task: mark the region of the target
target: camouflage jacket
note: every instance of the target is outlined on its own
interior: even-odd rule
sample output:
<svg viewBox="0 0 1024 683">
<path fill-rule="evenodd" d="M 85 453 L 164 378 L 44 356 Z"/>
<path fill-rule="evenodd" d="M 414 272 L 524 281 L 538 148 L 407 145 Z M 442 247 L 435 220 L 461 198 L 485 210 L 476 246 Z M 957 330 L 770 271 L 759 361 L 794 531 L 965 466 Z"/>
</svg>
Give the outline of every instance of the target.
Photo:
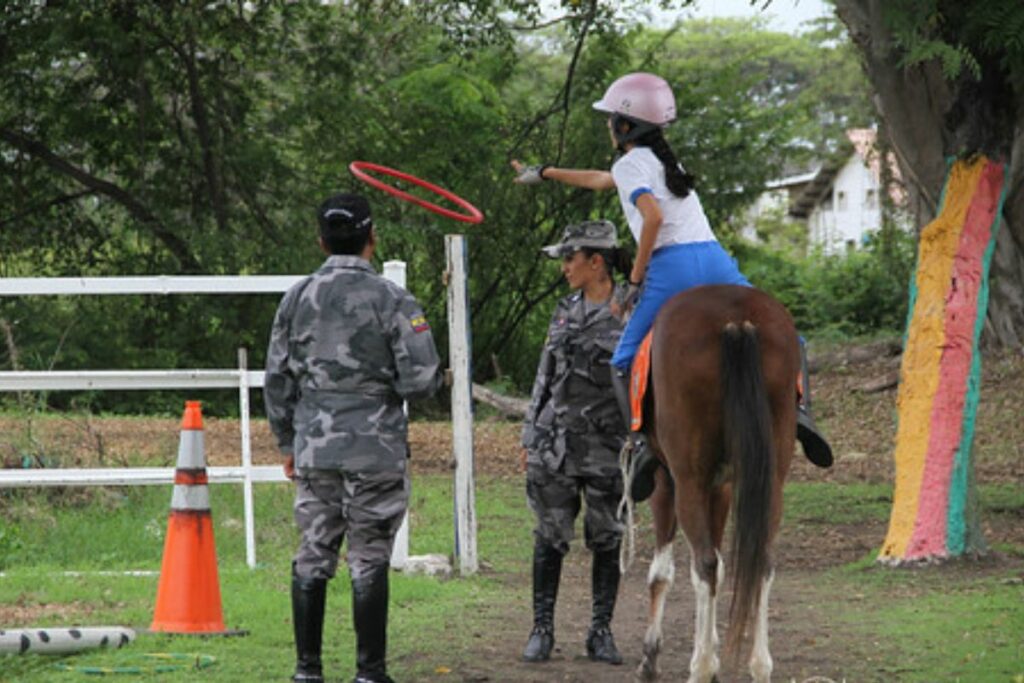
<svg viewBox="0 0 1024 683">
<path fill-rule="evenodd" d="M 339 469 L 349 472 L 404 471 L 408 454 L 407 423 L 402 400 L 431 396 L 443 382 L 437 351 L 421 307 L 411 294 L 377 274 L 369 263 L 358 256 L 330 255 L 321 268 L 292 287 L 284 296 L 277 310 L 267 353 L 264 398 L 268 420 L 282 452 L 294 454 L 297 469 Z"/>
<path fill-rule="evenodd" d="M 614 475 L 618 470 L 618 454 L 626 434 L 625 426 L 612 389 L 610 359 L 622 333 L 623 323 L 612 315 L 608 305 L 586 311 L 582 292 L 577 291 L 561 300 L 555 309 L 541 355 L 522 434 L 522 444 L 528 451 L 528 461 L 571 475 Z"/>
</svg>

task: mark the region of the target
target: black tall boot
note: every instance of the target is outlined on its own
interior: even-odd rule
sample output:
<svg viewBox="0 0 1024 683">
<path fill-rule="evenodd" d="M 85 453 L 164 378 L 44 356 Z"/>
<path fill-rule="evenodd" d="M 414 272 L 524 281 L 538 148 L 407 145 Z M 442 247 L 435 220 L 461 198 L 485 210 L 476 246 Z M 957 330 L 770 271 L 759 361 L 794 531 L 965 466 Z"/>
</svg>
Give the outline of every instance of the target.
<svg viewBox="0 0 1024 683">
<path fill-rule="evenodd" d="M 535 541 L 533 560 L 533 597 L 534 625 L 523 653 L 523 660 L 529 662 L 540 662 L 549 660 L 554 645 L 553 622 L 562 565 L 563 556 L 557 549 L 539 539 Z"/>
<path fill-rule="evenodd" d="M 593 552 L 592 577 L 592 623 L 587 637 L 586 646 L 588 657 L 594 661 L 600 661 L 615 665 L 620 665 L 624 661 L 617 648 L 610 629 L 610 625 L 618 593 L 620 576 L 619 555 L 620 550 L 618 546 L 610 550 Z"/>
<path fill-rule="evenodd" d="M 797 423 L 797 438 L 802 444 L 805 455 L 814 465 L 824 468 L 830 467 L 833 463 L 833 454 L 830 446 L 817 427 L 811 414 L 811 405 L 809 375 L 806 347 L 801 338 L 800 343 L 802 387 L 802 396 L 798 402 Z"/>
<path fill-rule="evenodd" d="M 353 618 L 357 641 L 357 673 L 352 683 L 395 683 L 386 673 L 386 641 L 389 589 L 388 564 L 375 569 L 368 575 L 352 580 L 352 600 Z"/>
<path fill-rule="evenodd" d="M 628 372 L 618 369 L 612 369 L 612 384 L 614 393 L 626 426 L 628 446 L 631 450 L 629 472 L 627 482 L 630 486 L 630 496 L 634 502 L 640 502 L 647 499 L 652 494 L 655 483 L 654 477 L 659 464 L 658 460 L 651 452 L 642 433 L 632 431 L 631 425 L 632 421 L 628 382 Z"/>
<path fill-rule="evenodd" d="M 293 620 L 297 659 L 295 674 L 292 679 L 294 683 L 323 683 L 321 656 L 322 635 L 325 606 L 327 580 L 320 578 L 304 578 L 296 576 L 293 569 L 291 591 Z"/>
</svg>

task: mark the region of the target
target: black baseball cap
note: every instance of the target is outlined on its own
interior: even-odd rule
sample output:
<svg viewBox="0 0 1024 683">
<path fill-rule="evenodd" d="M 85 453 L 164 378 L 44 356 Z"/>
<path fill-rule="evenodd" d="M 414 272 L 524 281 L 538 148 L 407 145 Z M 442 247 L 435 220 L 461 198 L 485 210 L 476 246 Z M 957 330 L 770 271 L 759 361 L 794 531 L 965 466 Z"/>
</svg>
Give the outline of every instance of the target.
<svg viewBox="0 0 1024 683">
<path fill-rule="evenodd" d="M 321 235 L 333 233 L 343 237 L 355 237 L 367 234 L 372 227 L 372 217 L 369 203 L 362 195 L 343 193 L 332 196 L 324 201 L 320 206 L 317 213 Z"/>
</svg>

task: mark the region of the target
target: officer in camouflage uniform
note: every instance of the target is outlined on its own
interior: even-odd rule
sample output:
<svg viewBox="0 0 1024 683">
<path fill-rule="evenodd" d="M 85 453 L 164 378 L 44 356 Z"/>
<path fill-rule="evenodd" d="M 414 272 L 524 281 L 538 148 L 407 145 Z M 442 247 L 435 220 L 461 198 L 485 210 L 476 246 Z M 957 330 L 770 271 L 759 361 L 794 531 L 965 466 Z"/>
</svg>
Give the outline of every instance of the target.
<svg viewBox="0 0 1024 683">
<path fill-rule="evenodd" d="M 623 324 L 613 313 L 611 304 L 616 292 L 613 271 L 629 272 L 628 260 L 616 245 L 616 227 L 608 221 L 590 221 L 567 227 L 560 243 L 542 249 L 549 257 L 563 259 L 562 271 L 574 292 L 558 303 L 551 321 L 538 368 L 522 438 L 527 464 L 527 497 L 537 521 L 533 562 L 533 591 L 534 625 L 522 657 L 528 661 L 547 661 L 554 644 L 553 619 L 563 557 L 568 551 L 582 497 L 586 507 L 584 520 L 585 544 L 593 554 L 592 574 L 593 614 L 586 645 L 589 658 L 619 665 L 622 661 L 609 628 L 620 580 L 619 551 L 623 530 L 615 512 L 624 491 L 618 458 L 626 433 L 612 388 L 610 359 L 621 336 Z"/>
<path fill-rule="evenodd" d="M 385 666 L 389 563 L 394 538 L 406 511 L 409 497 L 407 423 L 402 400 L 429 397 L 443 382 L 438 355 L 421 307 L 407 291 L 376 274 L 370 263 L 376 242 L 368 203 L 362 196 L 341 194 L 327 199 L 318 210 L 321 246 L 329 256 L 321 268 L 289 289 L 277 310 L 268 350 L 264 394 L 268 421 L 286 458 L 285 473 L 296 482 L 295 517 L 302 539 L 292 565 L 292 601 L 297 657 L 295 682 L 322 683 L 321 644 L 327 581 L 335 575 L 341 543 L 347 534 L 354 623 L 357 639 L 357 683 L 390 682 Z"/>
</svg>

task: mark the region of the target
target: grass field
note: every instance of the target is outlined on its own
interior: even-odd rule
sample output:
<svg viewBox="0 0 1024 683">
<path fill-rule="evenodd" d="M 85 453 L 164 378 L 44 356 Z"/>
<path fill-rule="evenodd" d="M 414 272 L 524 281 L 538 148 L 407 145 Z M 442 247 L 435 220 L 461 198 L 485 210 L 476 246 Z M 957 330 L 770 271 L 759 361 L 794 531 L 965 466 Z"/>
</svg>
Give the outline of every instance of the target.
<svg viewBox="0 0 1024 683">
<path fill-rule="evenodd" d="M 858 387 L 894 367 L 892 359 L 878 358 L 866 364 L 842 364 L 814 375 L 817 411 L 837 453 L 837 465 L 825 473 L 796 458 L 785 493 L 785 517 L 777 550 L 780 567 L 772 597 L 772 648 L 778 682 L 1024 683 L 1024 424 L 1020 419 L 1020 398 L 1024 393 L 1024 357 L 1016 353 L 986 359 L 975 447 L 983 529 L 995 552 L 981 561 L 964 560 L 931 567 L 895 570 L 874 563 L 891 508 L 895 392 L 868 393 Z M 473 578 L 444 580 L 393 574 L 389 646 L 391 671 L 398 681 L 605 683 L 629 678 L 629 669 L 596 668 L 572 655 L 589 617 L 589 563 L 578 543 L 570 554 L 556 618 L 565 652 L 552 668 L 529 668 L 515 662 L 529 628 L 531 520 L 517 469 L 519 424 L 480 420 L 475 433 L 480 573 Z M 100 571 L 159 570 L 171 493 L 169 486 L 133 488 L 0 490 L 0 628 L 119 624 L 145 628 L 151 621 L 157 577 L 102 575 Z M 113 678 L 117 680 L 209 681 L 287 680 L 293 664 L 288 584 L 290 558 L 297 540 L 288 485 L 256 486 L 257 570 L 246 568 L 240 486 L 211 486 L 224 613 L 228 628 L 248 630 L 248 637 L 207 639 L 146 635 L 124 650 L 63 657 L 0 656 L 0 681 L 37 682 L 96 680 L 81 673 L 58 671 L 54 664 L 129 666 L 142 663 L 145 652 L 201 653 L 217 658 L 207 670 Z M 58 415 L 35 413 L 0 414 L 0 444 L 5 466 L 173 466 L 178 437 L 178 418 Z M 453 547 L 449 424 L 414 423 L 409 433 L 413 448 L 412 553 L 449 553 Z M 635 665 L 646 617 L 643 583 L 651 547 L 645 508 L 640 507 L 638 564 L 626 575 L 614 626 L 623 654 Z M 351 680 L 355 658 L 345 569 L 330 585 L 324 659 L 331 683 Z M 677 548 L 677 586 L 670 598 L 666 663 L 682 673 L 688 663 L 693 601 L 682 547 Z M 237 464 L 238 427 L 235 421 L 211 418 L 205 427 L 210 464 Z M 261 463 L 279 462 L 264 421 L 253 424 L 255 460 Z"/>
<path fill-rule="evenodd" d="M 157 577 L 109 576 L 90 572 L 126 570 L 159 570 L 169 501 L 169 486 L 116 490 L 27 493 L 3 492 L 5 513 L 4 577 L 0 581 L 0 601 L 6 617 L 26 625 L 121 624 L 145 627 L 151 622 Z M 246 568 L 240 486 L 213 486 L 213 508 L 223 606 L 228 628 L 249 630 L 248 637 L 207 639 L 147 635 L 123 651 L 85 653 L 62 661 L 84 666 L 137 664 L 139 652 L 193 652 L 214 655 L 218 663 L 200 675 L 209 681 L 251 681 L 267 677 L 285 679 L 293 664 L 288 584 L 290 558 L 298 536 L 291 517 L 291 492 L 285 484 L 256 487 L 258 569 Z M 456 667 L 465 634 L 477 618 L 508 600 L 525 600 L 525 594 L 512 594 L 499 577 L 514 572 L 529 547 L 529 521 L 517 486 L 502 482 L 482 485 L 487 495 L 477 504 L 480 517 L 479 542 L 486 570 L 468 581 L 394 575 L 392 582 L 391 668 L 400 680 L 421 680 L 434 676 L 438 667 Z M 413 492 L 411 553 L 449 552 L 452 545 L 450 484 L 436 476 L 418 479 Z M 330 585 L 325 664 L 331 672 L 354 671 L 347 575 L 343 569 Z M 53 668 L 53 657 L 0 657 L 0 681 L 49 681 L 63 676 Z M 162 675 L 160 680 L 195 680 L 196 672 Z M 432 647 L 427 657 L 423 645 L 428 642 L 444 647 Z M 70 570 L 83 573 L 70 578 L 63 573 Z"/>
<path fill-rule="evenodd" d="M 875 566 L 872 554 L 817 572 L 812 596 L 829 609 L 828 627 L 850 639 L 850 680 L 1019 682 L 1024 674 L 1024 596 L 1020 562 L 993 566 L 977 574 L 972 565 L 941 572 L 895 572 Z M 8 626 L 121 624 L 145 627 L 151 620 L 157 578 L 102 575 L 95 571 L 159 570 L 170 491 L 163 486 L 128 489 L 1 492 L 5 535 L 0 540 L 0 621 Z M 240 486 L 213 486 L 213 507 L 224 612 L 228 627 L 250 631 L 246 637 L 208 639 L 144 635 L 123 651 L 94 651 L 70 657 L 10 656 L 0 659 L 0 681 L 82 680 L 84 674 L 57 671 L 55 662 L 81 666 L 127 666 L 140 663 L 142 653 L 166 652 L 212 654 L 217 663 L 206 670 L 160 674 L 159 681 L 225 681 L 286 680 L 293 664 L 288 589 L 288 566 L 297 535 L 290 514 L 291 495 L 285 484 L 256 487 L 258 569 L 246 568 Z M 476 651 L 498 624 L 513 619 L 512 632 L 526 636 L 531 522 L 518 478 L 504 477 L 478 480 L 479 549 L 483 570 L 470 580 L 393 576 L 389 666 L 399 681 L 464 681 L 463 667 L 485 668 Z M 885 523 L 891 489 L 887 484 L 845 484 L 794 482 L 787 487 L 786 535 L 812 536 L 831 528 Z M 452 546 L 450 480 L 440 475 L 416 477 L 412 502 L 412 553 L 448 552 Z M 330 586 L 324 662 L 333 680 L 349 680 L 353 670 L 353 638 L 350 626 L 347 577 L 343 573 Z M 982 499 L 987 511 L 1024 510 L 1024 493 L 1016 486 L 983 486 Z M 1001 547 L 1002 553 L 1024 555 L 1024 546 Z M 504 647 L 518 650 L 519 638 Z"/>
</svg>

